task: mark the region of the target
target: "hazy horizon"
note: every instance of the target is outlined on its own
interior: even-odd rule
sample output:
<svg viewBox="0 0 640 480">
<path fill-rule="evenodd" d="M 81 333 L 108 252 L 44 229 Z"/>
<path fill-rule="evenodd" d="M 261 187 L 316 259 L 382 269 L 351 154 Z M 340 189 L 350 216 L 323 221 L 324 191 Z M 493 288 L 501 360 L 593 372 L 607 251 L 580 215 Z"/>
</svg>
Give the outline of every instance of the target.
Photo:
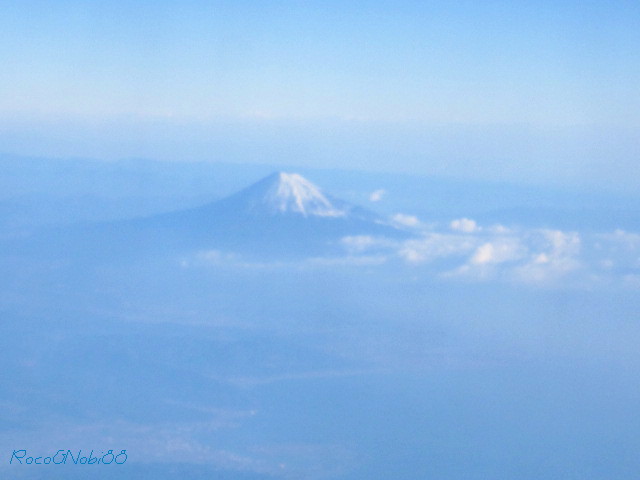
<svg viewBox="0 0 640 480">
<path fill-rule="evenodd" d="M 640 64 L 635 53 L 640 49 L 640 13 L 635 2 L 501 2 L 461 4 L 369 1 L 356 4 L 284 2 L 270 5 L 245 2 L 112 2 L 101 4 L 65 0 L 53 6 L 34 0 L 3 4 L 1 52 L 5 67 L 0 77 L 0 151 L 12 154 L 110 159 L 140 157 L 168 160 L 196 160 L 286 164 L 303 167 L 347 167 L 359 170 L 382 170 L 480 180 L 543 183 L 634 191 L 640 186 L 634 173 L 638 150 Z"/>
</svg>

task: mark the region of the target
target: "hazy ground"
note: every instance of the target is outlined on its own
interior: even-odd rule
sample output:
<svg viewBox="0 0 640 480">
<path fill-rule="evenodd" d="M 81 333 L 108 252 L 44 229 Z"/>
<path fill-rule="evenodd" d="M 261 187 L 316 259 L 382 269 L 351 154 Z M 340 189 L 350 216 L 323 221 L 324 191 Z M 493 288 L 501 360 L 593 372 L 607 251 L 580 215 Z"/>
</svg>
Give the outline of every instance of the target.
<svg viewBox="0 0 640 480">
<path fill-rule="evenodd" d="M 53 167 L 42 164 L 34 184 L 25 181 L 34 171 L 17 168 L 1 180 L 15 190 L 5 192 L 0 267 L 0 366 L 0 446 L 5 458 L 0 471 L 12 478 L 90 478 L 353 479 L 632 479 L 640 469 L 640 423 L 636 411 L 640 398 L 639 248 L 634 199 L 605 194 L 567 193 L 512 186 L 470 185 L 367 174 L 359 186 L 355 173 L 319 172 L 312 178 L 336 194 L 385 212 L 418 217 L 418 239 L 411 243 L 350 243 L 340 257 L 268 262 L 217 251 L 172 254 L 115 261 L 14 249 L 43 226 L 133 216 L 193 206 L 218 198 L 260 178 L 266 171 L 210 170 L 211 191 L 197 168 L 181 178 L 172 177 L 174 166 L 156 165 L 141 182 L 137 173 L 112 166 L 109 178 L 98 165 L 90 175 L 70 168 L 71 179 L 61 180 Z M 9 466 L 10 453 L 19 448 L 44 457 L 62 449 L 128 452 L 126 465 Z M 377 202 L 368 199 L 375 190 L 385 190 Z M 450 224 L 464 217 L 475 222 Z"/>
</svg>

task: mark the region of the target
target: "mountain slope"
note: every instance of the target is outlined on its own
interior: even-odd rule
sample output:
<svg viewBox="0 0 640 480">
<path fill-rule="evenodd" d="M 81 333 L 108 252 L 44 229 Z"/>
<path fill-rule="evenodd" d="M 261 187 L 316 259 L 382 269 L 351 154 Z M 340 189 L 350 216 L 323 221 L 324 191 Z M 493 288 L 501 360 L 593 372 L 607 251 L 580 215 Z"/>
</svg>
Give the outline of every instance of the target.
<svg viewBox="0 0 640 480">
<path fill-rule="evenodd" d="M 257 258 L 279 258 L 342 253 L 341 237 L 359 235 L 394 237 L 407 237 L 407 233 L 389 224 L 376 214 L 323 193 L 319 188 L 298 174 L 280 172 L 271 175 L 227 198 L 195 208 L 142 218 L 98 224 L 65 230 L 56 240 L 70 255 L 74 253 L 116 257 L 124 254 L 128 257 L 182 253 L 206 250 L 220 250 Z"/>
</svg>

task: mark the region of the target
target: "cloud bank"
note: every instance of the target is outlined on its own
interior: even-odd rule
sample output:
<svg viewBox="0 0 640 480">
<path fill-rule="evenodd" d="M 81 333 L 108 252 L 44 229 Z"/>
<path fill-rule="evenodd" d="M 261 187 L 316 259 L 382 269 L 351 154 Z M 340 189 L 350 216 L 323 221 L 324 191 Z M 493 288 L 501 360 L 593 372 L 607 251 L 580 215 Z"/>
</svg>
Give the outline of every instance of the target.
<svg viewBox="0 0 640 480">
<path fill-rule="evenodd" d="M 395 264 L 416 270 L 425 275 L 441 279 L 465 281 L 499 281 L 537 286 L 576 286 L 591 287 L 596 285 L 619 284 L 633 288 L 640 288 L 640 233 L 619 230 L 596 233 L 544 228 L 507 227 L 502 225 L 481 225 L 471 218 L 454 219 L 438 229 L 412 215 L 396 214 L 390 219 L 394 224 L 416 233 L 410 239 L 400 240 L 368 235 L 345 236 L 338 243 L 344 254 L 327 257 L 314 257 L 303 261 L 277 262 L 278 267 L 296 266 L 307 268 L 316 268 L 342 266 L 365 266 L 374 267 Z M 212 250 L 197 253 L 179 260 L 182 268 L 229 265 L 247 268 L 276 266 L 270 263 L 251 263 L 237 253 Z"/>
</svg>

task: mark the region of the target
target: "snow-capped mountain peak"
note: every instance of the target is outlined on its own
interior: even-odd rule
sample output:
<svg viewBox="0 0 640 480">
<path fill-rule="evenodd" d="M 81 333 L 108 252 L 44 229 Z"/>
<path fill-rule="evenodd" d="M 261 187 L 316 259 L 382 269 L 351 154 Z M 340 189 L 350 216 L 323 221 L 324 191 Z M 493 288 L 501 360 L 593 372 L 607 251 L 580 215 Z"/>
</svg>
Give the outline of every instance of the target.
<svg viewBox="0 0 640 480">
<path fill-rule="evenodd" d="M 300 175 L 295 173 L 278 172 L 267 177 L 250 187 L 240 192 L 233 197 L 235 201 L 245 206 L 241 209 L 254 214 L 265 213 L 269 215 L 297 215 L 305 217 L 313 216 L 320 217 L 342 217 L 347 216 L 350 206 L 343 202 L 326 195 L 315 185 Z"/>
<path fill-rule="evenodd" d="M 222 225 L 222 218 L 228 218 L 230 222 L 241 222 L 243 230 L 251 224 L 263 223 L 273 228 L 277 225 L 282 225 L 281 221 L 294 223 L 320 229 L 321 224 L 330 229 L 340 228 L 346 231 L 379 230 L 397 230 L 377 214 L 368 210 L 325 193 L 318 187 L 297 173 L 276 172 L 266 177 L 233 195 L 196 210 L 201 211 L 209 218 L 216 218 L 217 224 Z"/>
<path fill-rule="evenodd" d="M 300 175 L 295 173 L 291 173 L 279 172 L 271 177 L 273 180 L 267 189 L 263 198 L 263 204 L 273 213 L 285 213 L 290 212 L 302 214 L 304 216 L 312 215 L 334 217 L 343 216 L 347 213 L 333 204 L 322 192 L 318 187 Z"/>
</svg>

